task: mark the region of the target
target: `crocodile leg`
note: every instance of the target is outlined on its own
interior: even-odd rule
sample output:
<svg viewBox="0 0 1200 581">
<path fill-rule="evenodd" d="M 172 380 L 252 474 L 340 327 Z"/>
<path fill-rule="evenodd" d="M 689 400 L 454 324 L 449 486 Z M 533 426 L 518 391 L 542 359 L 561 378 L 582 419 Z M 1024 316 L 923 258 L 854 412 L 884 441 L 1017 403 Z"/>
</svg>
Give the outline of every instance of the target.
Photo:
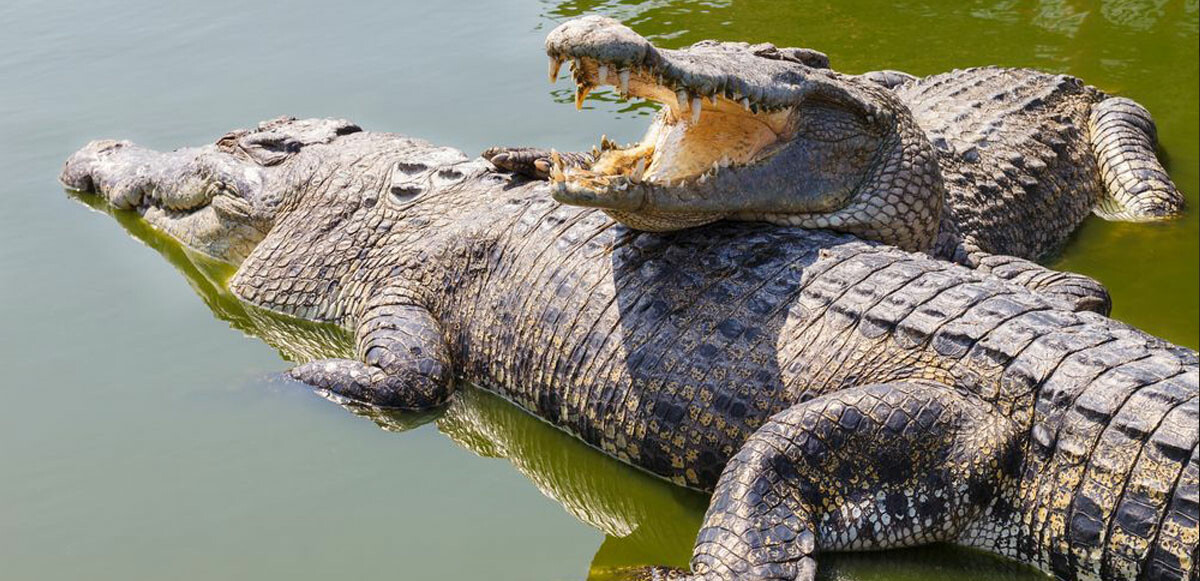
<svg viewBox="0 0 1200 581">
<path fill-rule="evenodd" d="M 548 179 L 550 175 L 552 150 L 532 147 L 493 147 L 484 151 L 481 156 L 500 169 L 512 172 L 527 177 L 535 179 Z M 584 152 L 563 152 L 559 154 L 565 166 L 570 167 L 585 167 L 594 161 L 592 154 Z"/>
<path fill-rule="evenodd" d="M 1177 215 L 1183 208 L 1183 198 L 1158 160 L 1155 153 L 1156 129 L 1149 112 L 1136 102 L 1125 98 L 1109 98 L 1093 106 L 1089 122 L 1090 140 L 1097 159 L 1107 195 L 1099 203 L 1093 212 L 1106 220 L 1139 221 L 1159 220 Z"/>
<path fill-rule="evenodd" d="M 435 407 L 445 402 L 453 392 L 453 386 L 449 351 L 439 325 L 428 310 L 406 297 L 392 293 L 384 293 L 382 297 L 372 301 L 361 319 L 357 334 L 357 360 L 343 359 L 318 360 L 295 367 L 289 372 L 292 377 L 319 389 L 362 402 L 383 407 L 417 410 Z"/>
<path fill-rule="evenodd" d="M 975 252 L 965 261 L 967 266 L 1022 286 L 1045 297 L 1058 301 L 1074 311 L 1092 311 L 1106 316 L 1110 313 L 1112 305 L 1110 296 L 1106 288 L 1100 282 L 1085 275 L 1071 272 L 1052 270 L 1028 260 L 1006 255 L 997 255 Z"/>
<path fill-rule="evenodd" d="M 757 430 L 727 465 L 717 485 L 690 563 L 699 579 L 812 579 L 816 569 L 815 552 L 882 549 L 953 540 L 983 513 L 1004 484 L 1015 478 L 1018 441 L 1014 424 L 986 402 L 961 395 L 952 388 L 925 382 L 898 382 L 853 388 L 804 402 L 778 414 Z"/>
</svg>

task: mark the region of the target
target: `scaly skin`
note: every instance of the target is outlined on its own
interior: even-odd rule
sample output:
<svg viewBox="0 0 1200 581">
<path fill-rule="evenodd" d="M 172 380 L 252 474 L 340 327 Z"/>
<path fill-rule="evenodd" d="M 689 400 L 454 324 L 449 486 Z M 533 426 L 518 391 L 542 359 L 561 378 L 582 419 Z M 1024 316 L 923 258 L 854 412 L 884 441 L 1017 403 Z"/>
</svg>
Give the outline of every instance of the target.
<svg viewBox="0 0 1200 581">
<path fill-rule="evenodd" d="M 1043 282 L 1026 286 L 1060 296 L 1077 307 L 1107 313 L 1108 301 L 1100 285 L 1077 278 L 1055 285 L 1034 263 L 1019 263 L 992 254 L 1041 261 L 1057 251 L 1091 212 L 1113 220 L 1143 221 L 1169 218 L 1181 212 L 1184 201 L 1155 156 L 1155 128 L 1149 112 L 1131 100 L 1111 97 L 1073 77 L 1026 69 L 980 68 L 956 71 L 919 79 L 892 70 L 850 76 L 829 70 L 824 55 L 805 49 L 704 41 L 680 50 L 660 49 L 615 20 L 593 16 L 567 21 L 549 34 L 545 45 L 552 60 L 573 59 L 574 79 L 581 88 L 604 83 L 595 71 L 603 64 L 608 84 L 616 84 L 617 71 L 634 71 L 632 95 L 655 99 L 665 104 L 658 123 L 684 115 L 693 99 L 705 107 L 691 127 L 702 127 L 726 96 L 790 119 L 773 154 L 759 161 L 723 167 L 711 177 L 664 188 L 654 184 L 654 172 L 624 189 L 602 188 L 572 177 L 570 167 L 590 167 L 594 154 L 566 153 L 554 196 L 565 203 L 603 208 L 619 221 L 638 229 L 657 231 L 675 230 L 724 218 L 843 231 L 989 271 L 999 260 L 1009 278 Z M 539 177 L 549 176 L 548 151 L 531 148 L 493 148 L 484 155 L 501 167 Z M 713 139 L 705 144 L 714 159 L 738 148 L 736 141 Z M 845 143 L 867 143 L 874 153 L 860 160 L 861 151 Z M 814 195 L 824 201 L 825 208 L 804 207 Z M 689 99 L 672 99 L 677 91 Z"/>
<path fill-rule="evenodd" d="M 205 249 L 253 246 L 230 283 L 232 292 L 249 303 L 302 318 L 340 324 L 355 334 L 355 357 L 300 364 L 291 375 L 318 388 L 381 406 L 426 409 L 448 401 L 458 380 L 479 384 L 612 456 L 680 484 L 714 493 L 691 565 L 697 579 L 812 579 L 820 551 L 875 549 L 944 541 L 979 547 L 1069 579 L 1188 579 L 1197 572 L 1197 354 L 1093 313 L 1079 313 L 1004 280 L 921 255 L 825 232 L 727 223 L 660 236 L 617 227 L 604 213 L 553 203 L 544 182 L 521 180 L 449 149 L 391 134 L 356 132 L 298 144 L 270 165 L 236 147 L 192 150 L 215 160 L 224 173 L 198 172 L 183 154 L 154 154 L 130 145 L 92 144 L 68 160 L 61 179 L 72 188 L 94 188 L 109 201 L 137 176 L 152 175 L 149 207 L 184 184 L 255 174 L 223 194 L 244 200 L 267 234 L 216 246 L 203 237 L 244 234 L 234 227 L 189 231 L 189 242 Z M 282 120 L 229 138 L 236 146 L 266 132 L 287 136 L 290 127 L 320 125 Z"/>
<path fill-rule="evenodd" d="M 1075 78 L 1027 69 L 986 67 L 954 71 L 896 84 L 894 88 L 938 152 L 938 162 L 945 185 L 946 201 L 935 255 L 945 257 L 982 252 L 1041 260 L 1061 248 L 1070 234 L 1091 212 L 1112 220 L 1143 221 L 1173 217 L 1183 209 L 1183 199 L 1155 157 L 1155 127 L 1148 111 L 1129 99 L 1111 97 Z"/>
</svg>

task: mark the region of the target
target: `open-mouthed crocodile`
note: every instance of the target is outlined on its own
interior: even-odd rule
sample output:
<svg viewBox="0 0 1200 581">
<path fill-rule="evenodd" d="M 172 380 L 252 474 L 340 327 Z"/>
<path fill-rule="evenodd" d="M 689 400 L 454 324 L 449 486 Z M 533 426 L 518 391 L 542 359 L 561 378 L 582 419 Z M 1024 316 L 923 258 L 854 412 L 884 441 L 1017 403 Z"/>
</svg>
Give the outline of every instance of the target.
<svg viewBox="0 0 1200 581">
<path fill-rule="evenodd" d="M 1198 355 L 1092 312 L 1076 312 L 1008 281 L 928 256 L 825 231 L 729 222 L 661 235 L 616 226 L 602 211 L 559 205 L 549 198 L 550 184 L 495 171 L 486 161 L 396 134 L 364 132 L 344 121 L 283 119 L 229 134 L 213 145 L 163 154 L 115 141 L 93 142 L 66 161 L 62 183 L 134 211 L 191 248 L 238 264 L 229 290 L 248 303 L 301 318 L 343 325 L 354 337 L 354 356 L 303 363 L 290 375 L 322 390 L 383 407 L 425 409 L 445 404 L 462 380 L 496 393 L 607 454 L 682 485 L 713 493 L 688 574 L 695 579 L 812 579 L 819 553 L 949 542 L 981 548 L 1068 579 L 1193 579 L 1197 576 Z"/>
<path fill-rule="evenodd" d="M 663 105 L 641 142 L 622 148 L 606 140 L 591 152 L 558 154 L 535 148 L 494 148 L 484 154 L 498 166 L 553 180 L 555 199 L 568 204 L 599 207 L 630 227 L 653 231 L 673 230 L 727 218 L 842 231 L 973 266 L 1007 262 L 997 254 L 1039 261 L 1057 250 L 1090 212 L 1117 221 L 1170 218 L 1182 209 L 1183 199 L 1154 155 L 1155 129 L 1149 114 L 1132 100 L 1110 97 L 1072 77 L 1024 69 L 976 68 L 918 79 L 892 70 L 851 76 L 829 70 L 826 56 L 811 50 L 706 40 L 681 50 L 661 49 L 613 19 L 590 15 L 563 23 L 546 40 L 553 80 L 564 62 L 570 63 L 579 105 L 593 87 L 612 85 L 621 96 L 650 99 Z"/>
</svg>

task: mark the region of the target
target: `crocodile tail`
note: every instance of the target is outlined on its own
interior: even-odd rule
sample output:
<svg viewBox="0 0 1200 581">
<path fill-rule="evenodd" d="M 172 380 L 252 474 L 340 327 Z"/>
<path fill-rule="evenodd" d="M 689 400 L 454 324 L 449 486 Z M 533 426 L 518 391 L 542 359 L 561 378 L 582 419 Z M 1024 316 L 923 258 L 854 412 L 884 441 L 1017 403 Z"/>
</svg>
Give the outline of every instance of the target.
<svg viewBox="0 0 1200 581">
<path fill-rule="evenodd" d="M 1156 127 L 1149 112 L 1136 102 L 1125 98 L 1108 98 L 1093 106 L 1089 121 L 1091 143 L 1096 155 L 1106 193 L 1093 211 L 1105 220 L 1123 221 L 1154 221 L 1172 217 L 1182 212 L 1184 200 L 1155 155 Z"/>
</svg>

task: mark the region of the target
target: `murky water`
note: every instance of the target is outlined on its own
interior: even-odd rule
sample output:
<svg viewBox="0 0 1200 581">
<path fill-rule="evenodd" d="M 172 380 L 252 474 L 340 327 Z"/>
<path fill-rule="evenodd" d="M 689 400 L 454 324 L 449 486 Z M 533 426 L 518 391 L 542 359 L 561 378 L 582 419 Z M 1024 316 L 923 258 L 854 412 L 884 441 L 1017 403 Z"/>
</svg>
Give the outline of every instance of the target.
<svg viewBox="0 0 1200 581">
<path fill-rule="evenodd" d="M 646 108 L 595 95 L 584 114 L 568 106 L 569 86 L 547 87 L 541 41 L 557 21 L 590 11 L 615 15 L 664 46 L 679 46 L 710 37 L 818 47 L 846 72 L 890 67 L 921 75 L 980 63 L 1031 66 L 1073 74 L 1144 103 L 1155 115 L 1170 172 L 1195 208 L 1198 188 L 1197 4 L 1196 0 L 935 2 L 642 2 L 295 2 L 254 6 L 229 0 L 194 3 L 8 0 L 0 5 L 0 405 L 0 577 L 7 579 L 367 579 L 609 579 L 630 565 L 685 563 L 705 500 L 624 467 L 482 392 L 469 391 L 441 415 L 357 416 L 276 378 L 292 359 L 345 348 L 344 337 L 321 327 L 302 325 L 238 304 L 220 286 L 229 269 L 188 254 L 126 215 L 114 220 L 65 195 L 55 180 L 60 163 L 74 149 L 95 137 L 126 137 L 159 149 L 210 141 L 229 129 L 279 115 L 348 117 L 369 129 L 401 131 L 475 152 L 495 143 L 587 147 L 602 133 L 630 142 L 644 129 Z M 1198 343 L 1198 219 L 1194 210 L 1181 221 L 1150 226 L 1089 221 L 1055 265 L 1096 276 L 1112 288 L 1118 318 L 1194 349 Z M 850 579 L 1026 578 L 1027 572 L 974 552 L 932 549 L 822 559 L 825 574 Z"/>
</svg>

